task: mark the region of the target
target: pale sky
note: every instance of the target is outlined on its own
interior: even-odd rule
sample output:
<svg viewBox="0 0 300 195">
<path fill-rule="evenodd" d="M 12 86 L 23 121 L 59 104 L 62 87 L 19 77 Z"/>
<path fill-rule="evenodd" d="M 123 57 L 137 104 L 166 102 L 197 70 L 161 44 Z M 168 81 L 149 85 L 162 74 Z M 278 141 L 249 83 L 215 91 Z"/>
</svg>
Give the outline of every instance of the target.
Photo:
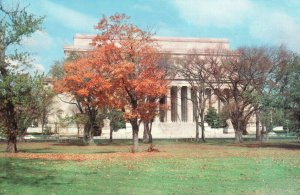
<svg viewBox="0 0 300 195">
<path fill-rule="evenodd" d="M 158 36 L 186 37 L 226 38 L 230 41 L 232 49 L 243 46 L 277 45 L 284 44 L 290 49 L 300 53 L 300 0 L 187 0 L 20 0 L 21 4 L 25 5 L 29 5 L 28 10 L 33 13 L 40 16 L 46 16 L 43 25 L 43 30 L 37 32 L 30 38 L 23 41 L 24 48 L 31 52 L 35 61 L 36 67 L 47 72 L 55 60 L 59 60 L 63 59 L 63 46 L 72 44 L 74 33 L 85 34 L 96 33 L 94 27 L 103 15 L 109 16 L 117 13 L 124 13 L 131 16 L 131 21 L 143 29 L 150 28 L 155 30 Z"/>
</svg>

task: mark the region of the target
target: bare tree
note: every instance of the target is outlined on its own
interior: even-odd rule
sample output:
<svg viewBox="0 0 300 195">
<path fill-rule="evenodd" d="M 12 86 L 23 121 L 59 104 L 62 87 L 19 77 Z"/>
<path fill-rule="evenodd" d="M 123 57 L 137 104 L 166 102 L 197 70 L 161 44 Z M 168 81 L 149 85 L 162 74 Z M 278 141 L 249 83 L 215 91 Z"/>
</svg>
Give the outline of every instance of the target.
<svg viewBox="0 0 300 195">
<path fill-rule="evenodd" d="M 201 127 L 201 140 L 205 142 L 206 141 L 205 136 L 205 125 L 204 127 L 205 119 L 205 109 L 207 108 L 207 104 L 211 97 L 211 91 L 206 87 L 209 87 L 207 83 L 210 75 L 208 73 L 205 68 L 206 62 L 202 55 L 198 55 L 196 50 L 192 50 L 190 55 L 188 55 L 182 58 L 179 58 L 177 63 L 179 67 L 178 68 L 178 74 L 184 77 L 187 81 L 191 87 L 192 91 L 191 92 L 191 99 L 188 99 L 188 101 L 192 101 L 193 105 L 193 115 L 196 126 L 196 141 L 200 141 L 199 134 L 199 127 Z"/>
<path fill-rule="evenodd" d="M 236 51 L 210 51 L 210 55 L 205 55 L 205 71 L 209 76 L 209 81 L 207 83 L 224 105 L 224 106 L 230 113 L 230 117 L 235 133 L 236 142 L 242 142 L 242 134 L 247 134 L 247 125 L 250 119 L 257 110 L 259 110 L 262 97 L 265 93 L 263 93 L 277 86 L 275 82 L 277 78 L 275 70 L 278 71 L 286 64 L 288 57 L 287 53 L 283 50 L 279 48 L 267 48 L 263 47 L 253 48 L 249 47 L 247 48 L 241 48 Z"/>
</svg>

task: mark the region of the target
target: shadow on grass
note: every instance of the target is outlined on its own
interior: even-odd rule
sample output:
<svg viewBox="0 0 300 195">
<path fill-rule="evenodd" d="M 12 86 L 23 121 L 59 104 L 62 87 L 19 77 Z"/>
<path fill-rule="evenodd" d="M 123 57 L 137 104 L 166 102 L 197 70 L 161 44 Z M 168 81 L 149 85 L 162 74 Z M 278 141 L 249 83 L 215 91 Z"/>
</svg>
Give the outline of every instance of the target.
<svg viewBox="0 0 300 195">
<path fill-rule="evenodd" d="M 113 140 L 113 142 L 111 142 L 108 140 L 96 140 L 95 139 L 94 144 L 87 144 L 85 143 L 81 140 L 68 140 L 66 141 L 53 143 L 50 145 L 57 146 L 97 146 L 125 146 L 130 145 L 132 144 L 131 140 Z"/>
<path fill-rule="evenodd" d="M 77 142 L 69 142 L 65 143 L 54 143 L 50 145 L 57 146 L 91 146 L 87 144 L 86 144 L 82 142 L 83 143 Z"/>
<path fill-rule="evenodd" d="M 18 152 L 31 153 L 46 153 L 44 152 L 49 153 L 55 153 L 53 152 L 52 152 L 50 147 L 45 147 L 47 148 L 43 148 L 29 149 L 19 149 Z"/>
<path fill-rule="evenodd" d="M 292 150 L 299 150 L 300 148 L 300 142 L 294 141 L 290 141 L 292 142 L 286 142 L 270 143 L 266 142 L 262 143 L 259 142 L 255 143 L 249 143 L 239 144 L 236 146 L 239 146 L 251 148 L 278 148 Z"/>
<path fill-rule="evenodd" d="M 111 142 L 110 142 L 107 140 L 102 140 L 96 145 L 101 146 L 128 146 L 132 145 L 132 144 L 131 140 L 114 140 Z"/>
<path fill-rule="evenodd" d="M 117 153 L 117 151 L 96 151 L 91 153 L 96 154 L 102 154 L 109 153 L 107 154 L 112 153 Z"/>
<path fill-rule="evenodd" d="M 24 160 L 19 160 L 7 158 L 2 158 L 0 161 L 1 164 L 0 182 L 4 187 L 4 185 L 11 186 L 17 184 L 22 186 L 39 187 L 44 187 L 51 184 L 55 179 L 55 175 L 59 174 L 55 170 L 51 170 L 51 172 L 46 170 L 41 167 L 44 165 L 36 165 L 36 161 L 31 160 L 27 160 L 24 164 Z M 63 183 L 59 183 L 55 185 L 64 185 Z"/>
</svg>

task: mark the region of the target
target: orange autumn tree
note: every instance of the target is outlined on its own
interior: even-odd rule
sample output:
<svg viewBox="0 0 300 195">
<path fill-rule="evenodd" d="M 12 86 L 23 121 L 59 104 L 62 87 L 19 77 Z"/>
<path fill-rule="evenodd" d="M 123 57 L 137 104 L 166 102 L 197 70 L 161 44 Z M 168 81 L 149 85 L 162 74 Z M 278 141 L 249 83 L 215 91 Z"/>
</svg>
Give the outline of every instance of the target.
<svg viewBox="0 0 300 195">
<path fill-rule="evenodd" d="M 103 71 L 101 76 L 108 78 L 111 86 L 109 101 L 110 105 L 123 111 L 125 119 L 132 125 L 133 145 L 132 152 L 138 151 L 138 140 L 139 126 L 142 121 L 146 121 L 153 120 L 158 111 L 159 103 L 157 100 L 165 95 L 167 91 L 167 82 L 165 79 L 165 71 L 159 65 L 160 56 L 157 51 L 157 47 L 151 33 L 140 29 L 136 25 L 128 23 L 129 17 L 124 14 L 116 14 L 108 18 L 103 17 L 99 22 L 96 28 L 100 33 L 94 38 L 93 42 L 95 49 L 90 55 L 95 66 L 101 67 Z"/>
<path fill-rule="evenodd" d="M 78 59 L 68 62 L 64 64 L 64 77 L 54 82 L 54 89 L 59 93 L 63 93 L 67 96 L 70 96 L 71 100 L 67 103 L 75 104 L 81 114 L 87 118 L 84 125 L 84 141 L 89 144 L 93 142 L 93 135 L 96 130 L 97 132 L 99 127 L 97 124 L 96 118 L 99 110 L 107 103 L 108 95 L 111 85 L 108 80 L 101 76 L 102 71 L 100 67 L 95 68 L 91 62 L 92 62 L 89 56 L 85 56 Z"/>
</svg>

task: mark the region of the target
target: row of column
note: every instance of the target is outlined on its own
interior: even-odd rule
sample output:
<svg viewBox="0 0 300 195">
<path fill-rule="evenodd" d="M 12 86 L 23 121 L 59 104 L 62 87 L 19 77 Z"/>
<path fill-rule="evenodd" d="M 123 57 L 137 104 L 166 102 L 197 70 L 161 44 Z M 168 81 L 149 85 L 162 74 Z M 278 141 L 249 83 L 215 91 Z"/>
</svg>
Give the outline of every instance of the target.
<svg viewBox="0 0 300 195">
<path fill-rule="evenodd" d="M 160 121 L 163 122 L 191 122 L 195 119 L 193 119 L 194 115 L 193 110 L 193 104 L 191 100 L 192 99 L 191 94 L 191 87 L 185 86 L 179 87 L 181 86 L 173 86 L 168 89 L 168 91 L 167 96 L 163 102 L 169 106 L 169 109 L 166 111 L 162 111 L 160 117 Z"/>
<path fill-rule="evenodd" d="M 192 90 L 193 89 L 189 86 L 171 86 L 168 90 L 167 97 L 161 99 L 160 103 L 162 104 L 166 104 L 170 107 L 167 111 L 163 110 L 160 110 L 160 114 L 158 120 L 161 122 L 193 122 L 194 120 L 196 106 L 195 108 L 194 103 L 198 101 L 194 101 L 196 91 Z M 210 89 L 206 89 L 204 93 L 209 96 L 208 105 L 208 107 L 212 106 Z M 218 100 L 218 110 L 219 112 L 220 103 Z"/>
</svg>

